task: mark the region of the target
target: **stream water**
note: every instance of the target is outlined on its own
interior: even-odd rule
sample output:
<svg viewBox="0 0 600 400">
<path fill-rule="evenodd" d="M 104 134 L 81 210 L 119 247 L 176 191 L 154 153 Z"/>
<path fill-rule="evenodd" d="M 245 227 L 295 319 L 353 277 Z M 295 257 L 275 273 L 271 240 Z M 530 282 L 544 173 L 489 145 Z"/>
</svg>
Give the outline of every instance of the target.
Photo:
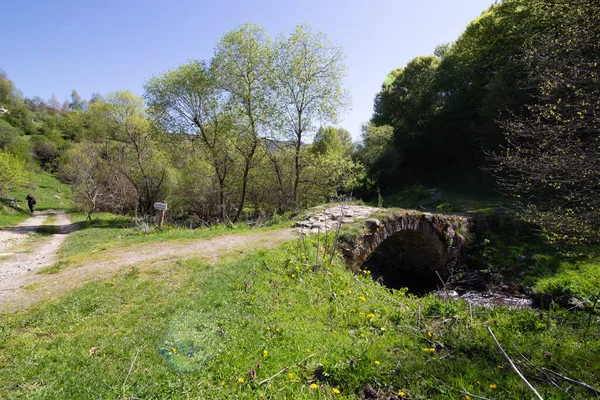
<svg viewBox="0 0 600 400">
<path fill-rule="evenodd" d="M 501 306 L 511 308 L 515 308 L 534 307 L 533 299 L 499 292 L 491 291 L 463 290 L 443 289 L 443 285 L 439 278 L 434 278 L 421 276 L 402 269 L 395 269 L 366 264 L 363 269 L 369 271 L 370 275 L 372 279 L 389 288 L 400 290 L 407 288 L 409 293 L 419 296 L 424 296 L 430 294 L 434 294 L 442 298 L 458 300 L 463 300 L 475 306 L 490 307 Z"/>
</svg>

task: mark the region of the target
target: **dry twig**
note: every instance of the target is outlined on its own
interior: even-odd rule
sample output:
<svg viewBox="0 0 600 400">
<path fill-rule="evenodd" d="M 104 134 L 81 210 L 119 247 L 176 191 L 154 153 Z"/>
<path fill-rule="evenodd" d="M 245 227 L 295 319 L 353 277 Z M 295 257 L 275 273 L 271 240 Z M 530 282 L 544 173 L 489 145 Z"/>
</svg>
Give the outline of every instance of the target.
<svg viewBox="0 0 600 400">
<path fill-rule="evenodd" d="M 274 375 L 258 383 L 259 386 L 270 381 L 274 378 L 282 373 L 283 373 L 288 370 L 292 367 L 296 365 L 298 365 L 302 363 L 310 358 L 314 357 L 317 354 L 312 354 L 302 360 L 290 366 L 285 367 Z"/>
<path fill-rule="evenodd" d="M 504 350 L 496 338 L 490 327 L 488 325 L 487 329 L 500 350 L 509 363 L 513 369 L 518 375 L 534 393 L 539 400 L 544 400 L 541 396 L 537 391 L 527 380 L 521 373 L 518 369 Z"/>
<path fill-rule="evenodd" d="M 559 377 L 571 383 L 573 383 L 581 386 L 586 388 L 591 391 L 595 392 L 595 393 L 600 395 L 600 390 L 597 389 L 583 382 L 575 380 L 543 367 L 542 366 L 542 370 L 543 370 Z"/>
</svg>

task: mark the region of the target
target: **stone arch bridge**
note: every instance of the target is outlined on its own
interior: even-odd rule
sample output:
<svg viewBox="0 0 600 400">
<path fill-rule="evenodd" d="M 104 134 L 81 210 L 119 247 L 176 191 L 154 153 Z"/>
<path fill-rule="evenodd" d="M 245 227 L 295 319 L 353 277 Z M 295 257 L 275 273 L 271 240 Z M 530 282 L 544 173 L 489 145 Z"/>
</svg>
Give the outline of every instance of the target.
<svg viewBox="0 0 600 400">
<path fill-rule="evenodd" d="M 350 269 L 356 272 L 377 249 L 377 262 L 389 264 L 388 267 L 427 277 L 435 277 L 439 274 L 443 278 L 448 277 L 460 265 L 464 251 L 469 241 L 472 222 L 468 217 L 452 215 L 435 214 L 403 209 L 384 209 L 361 206 L 338 206 L 307 214 L 305 221 L 296 222 L 296 227 L 304 233 L 315 233 L 340 228 L 340 247 Z"/>
</svg>

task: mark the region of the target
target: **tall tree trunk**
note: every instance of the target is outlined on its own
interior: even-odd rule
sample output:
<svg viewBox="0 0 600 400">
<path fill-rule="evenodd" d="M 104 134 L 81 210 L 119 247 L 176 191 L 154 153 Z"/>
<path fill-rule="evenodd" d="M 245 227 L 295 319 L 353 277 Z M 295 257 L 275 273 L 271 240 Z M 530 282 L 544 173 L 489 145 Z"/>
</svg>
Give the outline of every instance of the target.
<svg viewBox="0 0 600 400">
<path fill-rule="evenodd" d="M 298 208 L 298 190 L 300 178 L 300 154 L 302 134 L 302 112 L 298 110 L 298 129 L 296 133 L 297 138 L 295 148 L 295 175 L 293 193 L 293 204 L 294 208 Z"/>
<path fill-rule="evenodd" d="M 237 213 L 235 219 L 234 217 L 234 222 L 237 222 L 242 214 L 247 192 L 247 181 L 249 172 L 251 165 L 252 159 L 256 150 L 258 142 L 255 139 L 252 145 L 251 151 L 247 157 L 245 157 L 245 165 L 244 169 L 243 178 L 241 198 Z"/>
</svg>

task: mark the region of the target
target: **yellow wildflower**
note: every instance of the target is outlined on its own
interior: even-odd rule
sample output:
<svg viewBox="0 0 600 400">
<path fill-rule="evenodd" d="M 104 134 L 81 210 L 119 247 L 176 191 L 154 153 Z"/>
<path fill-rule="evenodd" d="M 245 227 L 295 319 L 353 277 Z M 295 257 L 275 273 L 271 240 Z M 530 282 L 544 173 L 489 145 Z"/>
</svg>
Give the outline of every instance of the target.
<svg viewBox="0 0 600 400">
<path fill-rule="evenodd" d="M 465 395 L 465 400 L 471 400 L 471 397 L 469 395 Z"/>
<path fill-rule="evenodd" d="M 267 357 L 268 356 L 268 352 L 265 348 L 265 350 L 263 350 L 263 357 Z"/>
<path fill-rule="evenodd" d="M 294 377 L 294 374 L 290 372 L 289 374 L 288 372 L 288 378 L 291 379 Z"/>
<path fill-rule="evenodd" d="M 429 337 L 432 337 L 432 333 L 428 331 L 427 333 Z"/>
<path fill-rule="evenodd" d="M 314 383 L 313 382 L 310 386 L 311 389 L 315 389 L 318 388 L 318 385 Z"/>
<path fill-rule="evenodd" d="M 399 394 L 398 395 L 402 397 L 405 396 L 405 392 L 401 391 L 397 393 Z"/>
<path fill-rule="evenodd" d="M 367 317 L 365 318 L 370 319 L 374 317 L 374 314 L 372 313 L 370 313 L 365 316 Z"/>
<path fill-rule="evenodd" d="M 333 390 L 333 393 L 337 394 L 341 393 L 339 392 L 341 391 L 336 388 L 331 389 Z"/>
<path fill-rule="evenodd" d="M 364 333 L 360 333 L 360 337 L 365 337 L 365 334 Z"/>
<path fill-rule="evenodd" d="M 244 383 L 244 378 L 240 377 L 236 380 L 240 383 Z"/>
<path fill-rule="evenodd" d="M 497 385 L 495 384 L 491 384 L 489 385 L 490 389 L 496 389 L 497 387 Z"/>
<path fill-rule="evenodd" d="M 375 365 L 380 365 L 380 362 L 376 360 L 374 362 Z"/>
<path fill-rule="evenodd" d="M 362 302 L 366 301 L 366 298 L 364 296 L 360 296 L 360 300 L 364 301 Z"/>
</svg>

